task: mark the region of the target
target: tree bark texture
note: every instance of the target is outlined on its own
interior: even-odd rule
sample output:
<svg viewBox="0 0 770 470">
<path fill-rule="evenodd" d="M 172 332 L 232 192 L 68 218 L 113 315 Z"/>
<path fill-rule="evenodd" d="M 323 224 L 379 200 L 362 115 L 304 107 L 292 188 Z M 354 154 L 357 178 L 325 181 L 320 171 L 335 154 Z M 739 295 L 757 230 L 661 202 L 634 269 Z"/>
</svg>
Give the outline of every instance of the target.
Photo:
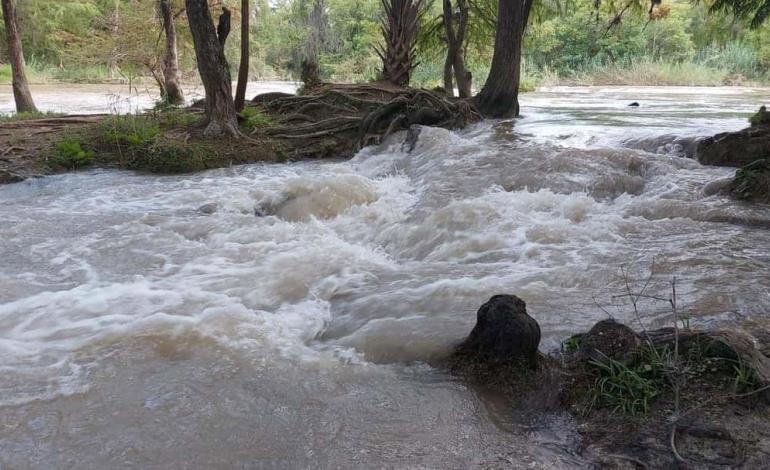
<svg viewBox="0 0 770 470">
<path fill-rule="evenodd" d="M 205 106 L 208 123 L 204 134 L 208 136 L 240 136 L 232 93 L 231 77 L 224 53 L 224 41 L 227 35 L 223 27 L 223 21 L 220 17 L 220 36 L 217 35 L 208 5 L 207 0 L 185 0 L 186 9 L 195 48 L 198 70 L 205 89 Z"/>
<path fill-rule="evenodd" d="M 180 85 L 178 53 L 176 28 L 174 22 L 174 17 L 171 4 L 171 0 L 159 0 L 159 9 L 166 40 L 163 62 L 163 81 L 162 98 L 170 104 L 177 105 L 184 104 L 184 96 Z"/>
<path fill-rule="evenodd" d="M 468 8 L 465 0 L 457 0 L 458 11 L 457 20 L 457 30 L 454 24 L 455 13 L 452 5 L 451 0 L 443 0 L 443 20 L 447 43 L 447 54 L 444 71 L 444 84 L 445 90 L 449 96 L 454 96 L 454 91 L 452 80 L 452 69 L 458 87 L 459 97 L 464 98 L 471 98 L 472 76 L 465 66 L 464 57 L 464 49 L 468 18 Z"/>
<path fill-rule="evenodd" d="M 20 34 L 18 27 L 18 19 L 14 0 L 1 0 L 2 9 L 7 37 L 9 57 L 12 71 L 12 86 L 17 112 L 36 112 L 37 110 L 30 91 L 25 71 L 25 62 Z"/>
<path fill-rule="evenodd" d="M 520 75 L 522 36 L 526 27 L 533 0 L 499 0 L 498 17 L 493 58 L 489 75 L 482 89 L 474 99 L 475 104 L 478 109 L 485 117 L 498 118 L 516 117 L 519 113 L 518 94 Z"/>
<path fill-rule="evenodd" d="M 241 0 L 241 45 L 239 70 L 235 96 L 235 109 L 239 112 L 244 109 L 245 101 L 246 87 L 248 82 L 250 55 L 250 37 L 249 33 L 250 9 L 249 0 Z"/>
</svg>

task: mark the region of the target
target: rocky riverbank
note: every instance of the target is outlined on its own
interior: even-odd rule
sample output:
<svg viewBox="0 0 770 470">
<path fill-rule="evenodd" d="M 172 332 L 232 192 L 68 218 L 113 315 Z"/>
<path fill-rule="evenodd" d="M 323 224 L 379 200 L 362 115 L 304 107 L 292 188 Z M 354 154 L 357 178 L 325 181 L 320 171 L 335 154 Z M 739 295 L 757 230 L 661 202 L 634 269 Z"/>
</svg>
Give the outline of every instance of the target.
<svg viewBox="0 0 770 470">
<path fill-rule="evenodd" d="M 750 120 L 750 127 L 736 132 L 724 133 L 702 140 L 697 144 L 696 151 L 697 159 L 703 164 L 707 165 L 733 167 L 738 168 L 732 180 L 717 183 L 706 189 L 706 193 L 722 192 L 728 194 L 737 199 L 753 202 L 770 203 L 770 114 L 763 105 L 759 110 Z"/>
<path fill-rule="evenodd" d="M 495 296 L 479 309 L 477 326 L 449 361 L 450 370 L 476 385 L 495 389 L 507 397 L 513 407 L 537 408 L 544 412 L 559 408 L 568 410 L 576 420 L 581 437 L 580 454 L 603 468 L 767 468 L 770 464 L 770 364 L 767 331 L 699 330 L 682 325 L 650 331 L 637 332 L 611 319 L 601 321 L 587 332 L 575 335 L 564 342 L 562 350 L 549 355 L 536 352 L 541 333 L 534 318 L 527 314 L 524 301 L 514 296 Z"/>
</svg>

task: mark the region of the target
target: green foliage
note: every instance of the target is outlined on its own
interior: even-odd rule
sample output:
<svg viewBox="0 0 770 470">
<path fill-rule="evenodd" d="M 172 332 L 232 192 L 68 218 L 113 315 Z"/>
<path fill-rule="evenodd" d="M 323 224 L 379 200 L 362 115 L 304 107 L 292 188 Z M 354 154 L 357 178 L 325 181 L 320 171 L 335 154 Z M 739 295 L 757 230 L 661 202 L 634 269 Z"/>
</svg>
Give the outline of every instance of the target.
<svg viewBox="0 0 770 470">
<path fill-rule="evenodd" d="M 23 112 L 21 113 L 0 114 L 0 123 L 14 122 L 50 118 L 64 116 L 60 113 L 48 112 Z"/>
<path fill-rule="evenodd" d="M 162 140 L 154 143 L 144 151 L 136 155 L 126 164 L 127 168 L 162 174 L 175 174 L 199 171 L 206 169 L 206 149 L 198 144 L 189 143 L 173 140 Z"/>
<path fill-rule="evenodd" d="M 762 159 L 753 162 L 738 169 L 735 174 L 732 189 L 733 194 L 742 199 L 750 200 L 755 199 L 766 200 L 770 200 L 770 160 Z"/>
<path fill-rule="evenodd" d="M 243 120 L 241 127 L 247 130 L 251 130 L 269 126 L 272 124 L 272 119 L 268 116 L 262 113 L 253 107 L 245 107 L 241 113 Z"/>
<path fill-rule="evenodd" d="M 94 160 L 96 154 L 92 151 L 83 149 L 80 141 L 74 138 L 69 138 L 58 142 L 55 147 L 56 153 L 52 160 L 55 165 L 69 169 L 76 169 L 91 165 Z"/>
<path fill-rule="evenodd" d="M 567 353 L 573 353 L 579 351 L 581 341 L 579 336 L 572 336 L 563 342 L 562 349 Z"/>
<path fill-rule="evenodd" d="M 160 132 L 160 128 L 157 120 L 149 116 L 141 115 L 132 115 L 117 115 L 104 119 L 101 124 L 104 139 L 115 144 L 126 146 L 130 148 L 141 148 L 146 147 L 153 143 Z"/>
<path fill-rule="evenodd" d="M 634 416 L 647 413 L 652 402 L 660 393 L 660 386 L 657 375 L 657 369 L 650 364 L 641 362 L 632 367 L 614 359 L 605 356 L 600 360 L 593 360 L 589 363 L 596 368 L 599 374 L 591 390 L 592 405 L 604 406 L 612 408 L 613 412 L 620 412 Z"/>
<path fill-rule="evenodd" d="M 734 365 L 735 376 L 734 383 L 734 388 L 737 393 L 745 393 L 755 391 L 759 386 L 759 380 L 755 370 L 742 361 L 739 361 L 737 365 Z"/>
<path fill-rule="evenodd" d="M 753 126 L 758 126 L 763 125 L 770 124 L 770 112 L 768 112 L 765 106 L 761 106 L 759 110 L 753 115 L 749 119 L 749 123 Z"/>
</svg>

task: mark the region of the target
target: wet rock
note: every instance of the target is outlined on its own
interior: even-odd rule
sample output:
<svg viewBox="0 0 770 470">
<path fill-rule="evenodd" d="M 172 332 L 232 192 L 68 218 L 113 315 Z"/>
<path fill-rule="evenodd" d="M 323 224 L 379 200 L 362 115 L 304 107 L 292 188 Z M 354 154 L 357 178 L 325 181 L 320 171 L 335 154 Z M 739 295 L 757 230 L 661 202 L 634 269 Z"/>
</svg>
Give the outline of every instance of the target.
<svg viewBox="0 0 770 470">
<path fill-rule="evenodd" d="M 628 105 L 630 107 L 638 107 L 641 105 L 637 102 L 633 102 Z"/>
<path fill-rule="evenodd" d="M 723 178 L 716 180 L 712 181 L 706 184 L 703 189 L 703 194 L 706 196 L 710 196 L 718 194 L 723 193 L 729 190 L 733 183 L 733 178 Z"/>
<path fill-rule="evenodd" d="M 702 140 L 697 144 L 696 153 L 698 161 L 705 165 L 732 167 L 741 167 L 761 159 L 770 158 L 770 115 L 763 106 L 756 115 L 751 118 L 751 126 L 740 131 L 723 133 Z"/>
<path fill-rule="evenodd" d="M 624 360 L 628 358 L 631 353 L 640 343 L 640 337 L 630 328 L 612 319 L 609 319 L 600 321 L 596 324 L 586 333 L 580 336 L 577 341 L 579 341 L 578 352 L 579 356 L 585 359 L 591 359 L 600 360 L 609 357 L 616 360 Z"/>
<path fill-rule="evenodd" d="M 480 307 L 477 313 L 477 322 L 470 334 L 458 349 L 458 353 L 482 360 L 497 361 L 524 361 L 532 365 L 536 363 L 539 343 L 541 338 L 540 328 L 536 320 L 527 314 L 525 301 L 513 295 L 496 295 Z"/>
<path fill-rule="evenodd" d="M 22 176 L 7 170 L 0 169 L 0 184 L 6 184 L 20 182 L 24 180 Z"/>
<path fill-rule="evenodd" d="M 402 152 L 409 153 L 413 151 L 419 140 L 419 137 L 421 133 L 422 127 L 418 125 L 414 125 L 409 127 L 407 131 L 406 135 L 401 147 Z"/>
<path fill-rule="evenodd" d="M 205 215 L 210 215 L 214 213 L 218 210 L 218 204 L 215 202 L 211 202 L 213 203 L 208 203 L 201 206 L 197 209 L 197 213 L 198 212 Z"/>
</svg>

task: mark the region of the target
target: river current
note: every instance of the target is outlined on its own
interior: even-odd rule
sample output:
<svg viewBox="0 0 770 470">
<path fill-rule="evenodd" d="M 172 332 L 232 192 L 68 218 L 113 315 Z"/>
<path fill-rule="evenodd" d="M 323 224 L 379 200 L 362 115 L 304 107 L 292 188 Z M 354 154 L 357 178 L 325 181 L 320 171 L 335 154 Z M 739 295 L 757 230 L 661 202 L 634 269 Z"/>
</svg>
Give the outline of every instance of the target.
<svg viewBox="0 0 770 470">
<path fill-rule="evenodd" d="M 694 325 L 767 325 L 770 299 L 770 207 L 744 204 L 703 190 L 709 183 L 731 176 L 734 170 L 702 166 L 685 155 L 692 139 L 745 127 L 747 117 L 770 97 L 767 90 L 666 88 L 550 89 L 521 96 L 523 117 L 515 121 L 483 122 L 457 132 L 423 127 L 414 150 L 406 152 L 401 134 L 348 160 L 248 165 L 183 176 L 152 176 L 118 171 L 96 170 L 43 178 L 0 188 L 0 468 L 574 468 L 587 465 L 576 453 L 577 435 L 568 416 L 557 412 L 526 413 L 504 405 L 433 366 L 473 328 L 476 308 L 495 293 L 513 293 L 524 299 L 543 330 L 542 351 L 555 350 L 566 337 L 610 315 L 627 322 L 638 322 L 624 298 L 626 279 L 633 287 L 648 282 L 651 295 L 668 297 L 674 278 L 681 309 Z M 665 326 L 673 321 L 666 303 L 649 300 L 639 305 L 646 326 Z"/>
</svg>

